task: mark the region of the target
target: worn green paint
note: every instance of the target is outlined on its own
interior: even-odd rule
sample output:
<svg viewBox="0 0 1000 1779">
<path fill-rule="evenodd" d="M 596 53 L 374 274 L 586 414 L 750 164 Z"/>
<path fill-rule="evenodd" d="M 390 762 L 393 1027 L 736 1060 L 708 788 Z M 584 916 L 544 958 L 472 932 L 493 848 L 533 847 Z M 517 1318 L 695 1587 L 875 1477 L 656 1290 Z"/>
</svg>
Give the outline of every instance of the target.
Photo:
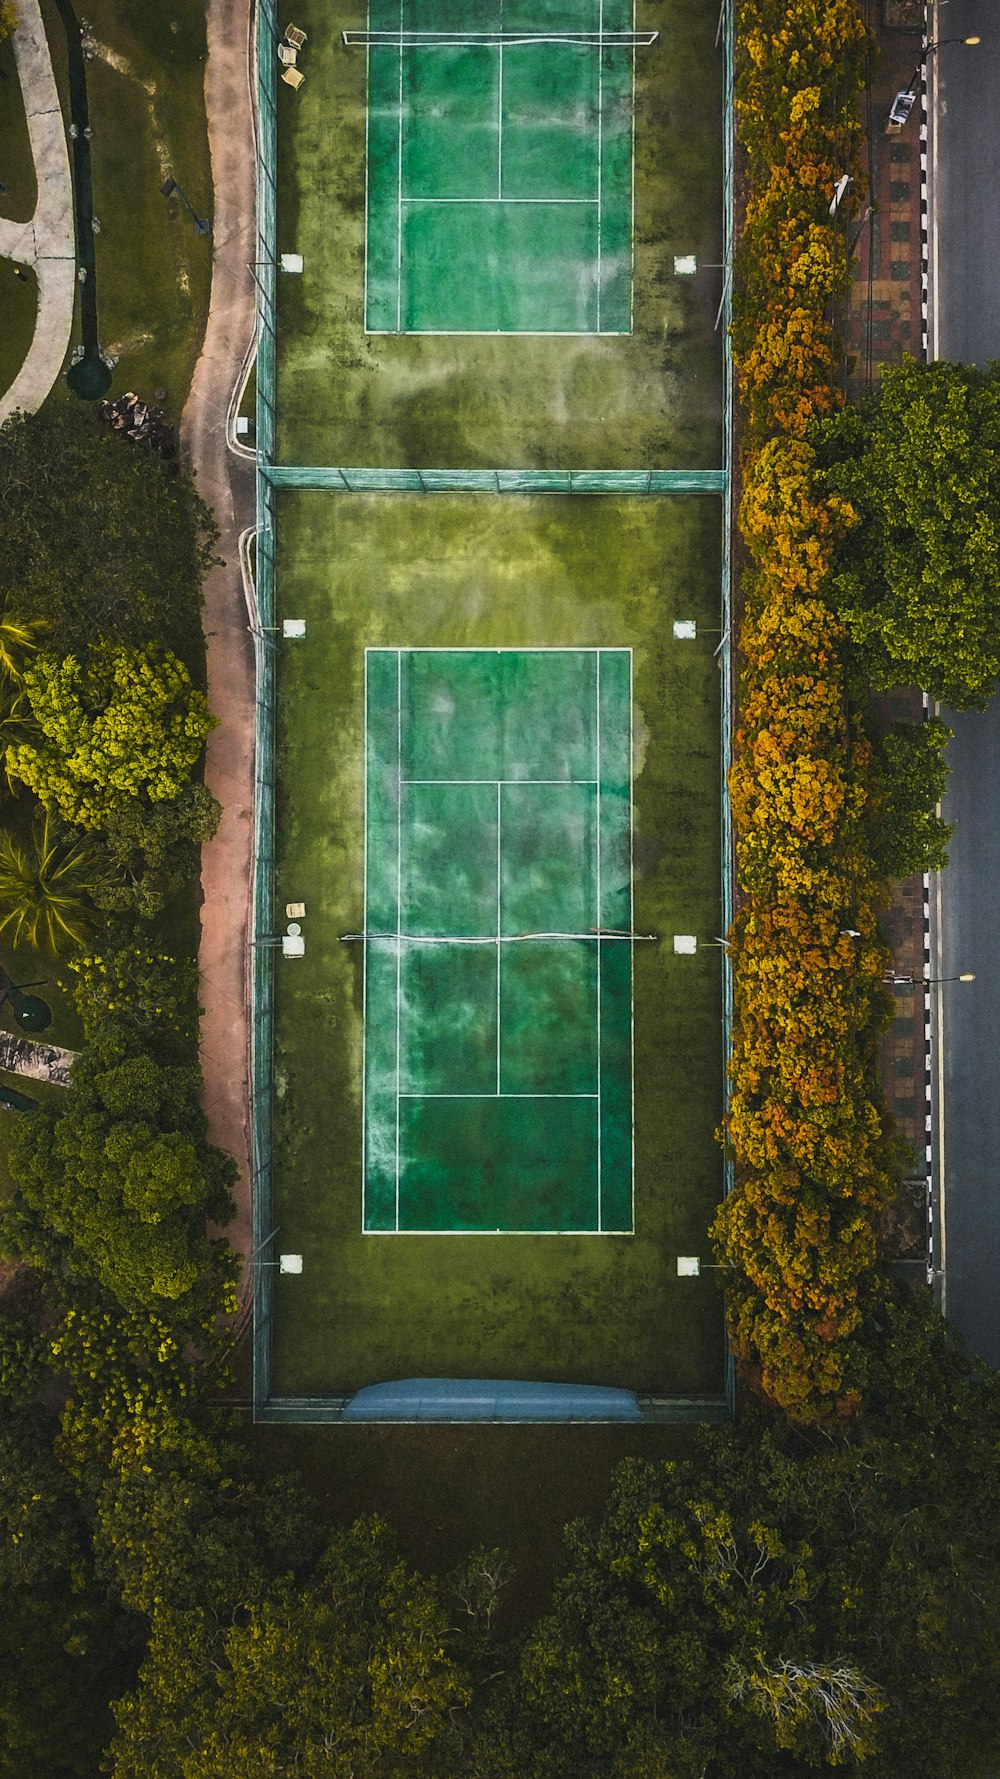
<svg viewBox="0 0 1000 1779">
<path fill-rule="evenodd" d="M 304 274 L 277 276 L 277 461 L 290 464 L 507 469 L 713 469 L 722 463 L 721 345 L 714 325 L 723 274 L 707 265 L 721 260 L 721 60 L 713 46 L 717 15 L 700 0 L 676 0 L 659 44 L 636 52 L 633 319 L 630 335 L 369 335 L 364 328 L 366 115 L 366 55 L 335 42 L 326 0 L 303 0 L 295 18 L 311 35 L 302 59 L 306 80 L 298 94 L 279 86 L 276 251 L 303 253 Z M 696 251 L 707 266 L 695 280 L 674 277 L 671 256 Z M 649 0 L 639 0 L 635 29 L 662 29 L 665 15 Z M 348 3 L 335 20 L 339 28 L 365 28 L 363 8 Z"/>
<path fill-rule="evenodd" d="M 622 1232 L 632 1228 L 631 956 L 630 765 L 630 656 L 627 650 L 413 650 L 373 649 L 366 655 L 365 1098 L 364 1226 L 367 1231 Z"/>
<path fill-rule="evenodd" d="M 631 327 L 632 109 L 633 50 L 544 40 L 545 30 L 620 31 L 630 28 L 630 7 L 621 0 L 581 0 L 534 7 L 527 28 L 512 21 L 509 0 L 480 0 L 462 8 L 461 31 L 516 34 L 510 44 L 374 44 L 368 49 L 367 196 L 365 323 L 370 332 L 628 333 Z M 452 30 L 449 2 L 403 6 L 399 0 L 370 0 L 371 30 Z M 532 42 L 515 39 L 524 27 L 539 35 Z"/>
</svg>

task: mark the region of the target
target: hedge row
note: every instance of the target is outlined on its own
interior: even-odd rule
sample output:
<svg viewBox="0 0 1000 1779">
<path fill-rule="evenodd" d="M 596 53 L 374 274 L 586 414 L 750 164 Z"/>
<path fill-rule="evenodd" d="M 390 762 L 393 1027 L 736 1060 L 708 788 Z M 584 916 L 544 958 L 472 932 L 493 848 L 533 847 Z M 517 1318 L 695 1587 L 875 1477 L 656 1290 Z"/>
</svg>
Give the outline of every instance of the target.
<svg viewBox="0 0 1000 1779">
<path fill-rule="evenodd" d="M 891 1194 L 890 1157 L 873 1091 L 885 996 L 879 985 L 888 958 L 875 930 L 880 891 L 864 836 L 868 742 L 846 703 L 841 628 L 820 595 L 835 550 L 855 518 L 848 504 L 819 491 L 808 427 L 836 404 L 836 346 L 828 311 L 849 276 L 843 216 L 832 222 L 828 208 L 839 177 L 847 171 L 862 191 L 857 96 L 865 78 L 866 31 L 853 0 L 750 0 L 739 9 L 737 128 L 750 183 L 738 263 L 733 340 L 745 430 L 740 528 L 754 565 L 744 577 L 740 719 L 730 784 L 741 900 L 734 927 L 735 1015 L 728 1136 L 736 1166 L 736 1186 L 713 1226 L 721 1257 L 730 1267 L 730 1339 L 743 1372 L 792 1417 L 805 1423 L 850 1413 L 857 1404 L 849 1355 L 876 1259 L 874 1215 Z"/>
</svg>

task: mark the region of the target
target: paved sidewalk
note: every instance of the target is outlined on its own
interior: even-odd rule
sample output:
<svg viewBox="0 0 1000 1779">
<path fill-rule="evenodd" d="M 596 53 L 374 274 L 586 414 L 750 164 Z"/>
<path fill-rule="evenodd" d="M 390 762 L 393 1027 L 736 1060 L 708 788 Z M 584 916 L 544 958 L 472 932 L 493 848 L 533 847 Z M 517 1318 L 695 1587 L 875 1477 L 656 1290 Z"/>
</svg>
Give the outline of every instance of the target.
<svg viewBox="0 0 1000 1779">
<path fill-rule="evenodd" d="M 859 400 L 888 364 L 899 363 L 906 354 L 923 357 L 922 248 L 921 211 L 923 142 L 919 99 L 905 128 L 890 138 L 884 131 L 895 92 L 909 85 L 922 54 L 923 7 L 910 0 L 872 0 L 869 20 L 878 44 L 878 62 L 869 90 L 870 214 L 850 227 L 857 265 L 847 304 L 838 319 L 847 352 L 844 387 L 849 400 Z M 882 921 L 896 974 L 915 980 L 894 985 L 895 1013 L 881 1048 L 880 1073 L 886 1104 L 914 1155 L 907 1181 L 885 1219 L 884 1232 L 888 1256 L 903 1262 L 920 1278 L 929 1254 L 928 1145 L 929 1083 L 924 978 L 930 975 L 924 878 L 917 876 L 892 885 L 892 902 Z M 901 688 L 871 699 L 871 716 L 882 733 L 898 721 L 921 722 L 924 697 L 915 689 Z"/>
<path fill-rule="evenodd" d="M 219 723 L 207 743 L 206 782 L 223 807 L 218 834 L 203 848 L 200 965 L 202 984 L 201 1062 L 204 1074 L 204 1102 L 211 1140 L 234 1157 L 239 1168 L 235 1221 L 225 1231 L 235 1251 L 248 1255 L 252 1245 L 249 1146 L 249 1032 L 247 990 L 248 920 L 251 883 L 254 762 L 254 662 L 241 572 L 239 538 L 255 522 L 253 461 L 230 450 L 228 427 L 232 398 L 255 328 L 254 288 L 249 267 L 255 256 L 255 143 L 249 57 L 252 0 L 209 0 L 205 91 L 214 188 L 213 271 L 207 332 L 181 422 L 182 453 L 194 472 L 203 498 L 214 508 L 221 534 L 219 552 L 225 561 L 207 580 L 204 599 L 209 701 Z"/>
<path fill-rule="evenodd" d="M 13 384 L 0 399 L 0 425 L 16 411 L 34 412 L 47 397 L 62 369 L 70 343 L 74 307 L 76 264 L 71 175 L 65 130 L 50 54 L 38 0 L 18 0 L 18 23 L 13 40 L 36 174 L 38 195 L 34 216 L 25 224 L 0 219 L 0 256 L 34 267 L 38 288 L 38 308 L 32 346 Z"/>
</svg>

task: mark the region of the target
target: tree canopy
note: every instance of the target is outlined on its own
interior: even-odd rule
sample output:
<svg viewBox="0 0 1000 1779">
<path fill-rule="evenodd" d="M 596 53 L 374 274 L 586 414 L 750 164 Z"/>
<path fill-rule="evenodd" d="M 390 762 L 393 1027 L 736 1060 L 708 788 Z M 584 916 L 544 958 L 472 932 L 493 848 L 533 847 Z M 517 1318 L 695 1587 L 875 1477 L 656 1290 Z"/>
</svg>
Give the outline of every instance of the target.
<svg viewBox="0 0 1000 1779">
<path fill-rule="evenodd" d="M 896 879 L 945 867 L 952 828 L 936 813 L 947 782 L 948 768 L 942 753 L 953 732 L 938 719 L 916 724 L 898 723 L 875 744 L 871 769 L 872 790 L 866 818 L 872 855 L 880 875 Z"/>
<path fill-rule="evenodd" d="M 218 528 L 186 472 L 164 466 L 153 454 L 137 453 L 80 404 L 50 404 L 39 414 L 11 421 L 0 430 L 0 586 L 16 596 L 16 610 L 46 623 L 58 654 L 76 653 L 99 638 L 137 646 L 155 640 L 175 649 L 194 667 L 201 658 L 200 601 L 202 581 L 213 561 Z"/>
<path fill-rule="evenodd" d="M 953 707 L 985 708 L 1000 675 L 1000 604 L 995 595 L 1000 576 L 1000 367 L 981 368 L 939 361 L 925 366 L 909 358 L 900 366 L 887 368 L 859 408 L 846 407 L 813 427 L 827 489 L 848 503 L 856 518 L 828 582 L 829 596 L 877 685 L 916 684 Z"/>
<path fill-rule="evenodd" d="M 136 799 L 153 806 L 176 801 L 186 789 L 212 724 L 204 694 L 194 689 L 184 664 L 167 650 L 125 647 L 101 642 L 81 656 L 58 657 L 44 649 L 24 674 L 24 687 L 37 733 L 7 749 L 7 774 L 25 783 L 48 809 L 57 809 L 66 821 L 89 830 L 102 830 Z"/>
<path fill-rule="evenodd" d="M 868 1412 L 856 1434 L 809 1443 L 774 1419 L 750 1414 L 739 1427 L 703 1435 L 694 1460 L 657 1466 L 632 1461 L 621 1470 L 602 1524 L 569 1529 L 567 1571 L 556 1587 L 551 1609 L 528 1638 L 482 1740 L 477 1774 L 502 1779 L 781 1779 L 841 1765 L 884 1779 L 963 1779 L 988 1770 L 1000 1751 L 1000 1530 L 990 1509 L 1000 1482 L 1000 1386 L 994 1374 L 961 1356 L 936 1313 L 915 1299 L 887 1305 L 867 1361 Z"/>
<path fill-rule="evenodd" d="M 114 1779 L 230 1779 L 236 1771 L 250 1779 L 296 1774 L 299 1779 L 402 1779 L 402 1775 L 454 1773 L 455 1734 L 452 1721 L 469 1703 L 470 1691 L 463 1673 L 446 1651 L 447 1621 L 435 1585 L 409 1570 L 382 1523 L 363 1521 L 332 1537 L 314 1579 L 302 1584 L 283 1577 L 224 1617 L 201 1606 L 157 1609 L 137 1689 L 113 1707 L 119 1728 L 110 1751 Z"/>
</svg>

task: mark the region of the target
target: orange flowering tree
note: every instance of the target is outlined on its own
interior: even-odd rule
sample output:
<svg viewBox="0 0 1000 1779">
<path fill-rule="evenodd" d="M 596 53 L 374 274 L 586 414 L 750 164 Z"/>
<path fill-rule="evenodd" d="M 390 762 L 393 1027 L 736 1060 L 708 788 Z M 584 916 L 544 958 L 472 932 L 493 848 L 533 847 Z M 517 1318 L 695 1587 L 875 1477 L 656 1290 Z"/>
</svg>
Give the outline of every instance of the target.
<svg viewBox="0 0 1000 1779">
<path fill-rule="evenodd" d="M 856 98 L 864 77 L 866 34 L 855 0 L 747 0 L 740 10 L 737 125 L 750 176 L 732 332 L 746 442 L 739 527 L 755 565 L 745 578 L 740 717 L 730 787 L 741 903 L 734 927 L 734 1020 L 730 1104 L 725 1133 L 735 1161 L 735 1190 L 718 1212 L 713 1230 L 721 1259 L 730 1269 L 729 1318 L 732 1347 L 744 1373 L 794 1419 L 808 1423 L 850 1413 L 857 1404 L 849 1342 L 861 1321 L 876 1262 L 875 1213 L 893 1192 L 891 1153 L 873 1091 L 885 997 L 879 983 L 888 959 L 875 928 L 881 893 L 864 833 L 871 748 L 846 699 L 842 627 L 821 594 L 836 550 L 856 520 L 850 503 L 819 485 L 809 426 L 835 406 L 836 347 L 828 309 L 849 276 L 842 229 L 828 216 L 832 192 L 844 172 L 862 189 Z"/>
</svg>

